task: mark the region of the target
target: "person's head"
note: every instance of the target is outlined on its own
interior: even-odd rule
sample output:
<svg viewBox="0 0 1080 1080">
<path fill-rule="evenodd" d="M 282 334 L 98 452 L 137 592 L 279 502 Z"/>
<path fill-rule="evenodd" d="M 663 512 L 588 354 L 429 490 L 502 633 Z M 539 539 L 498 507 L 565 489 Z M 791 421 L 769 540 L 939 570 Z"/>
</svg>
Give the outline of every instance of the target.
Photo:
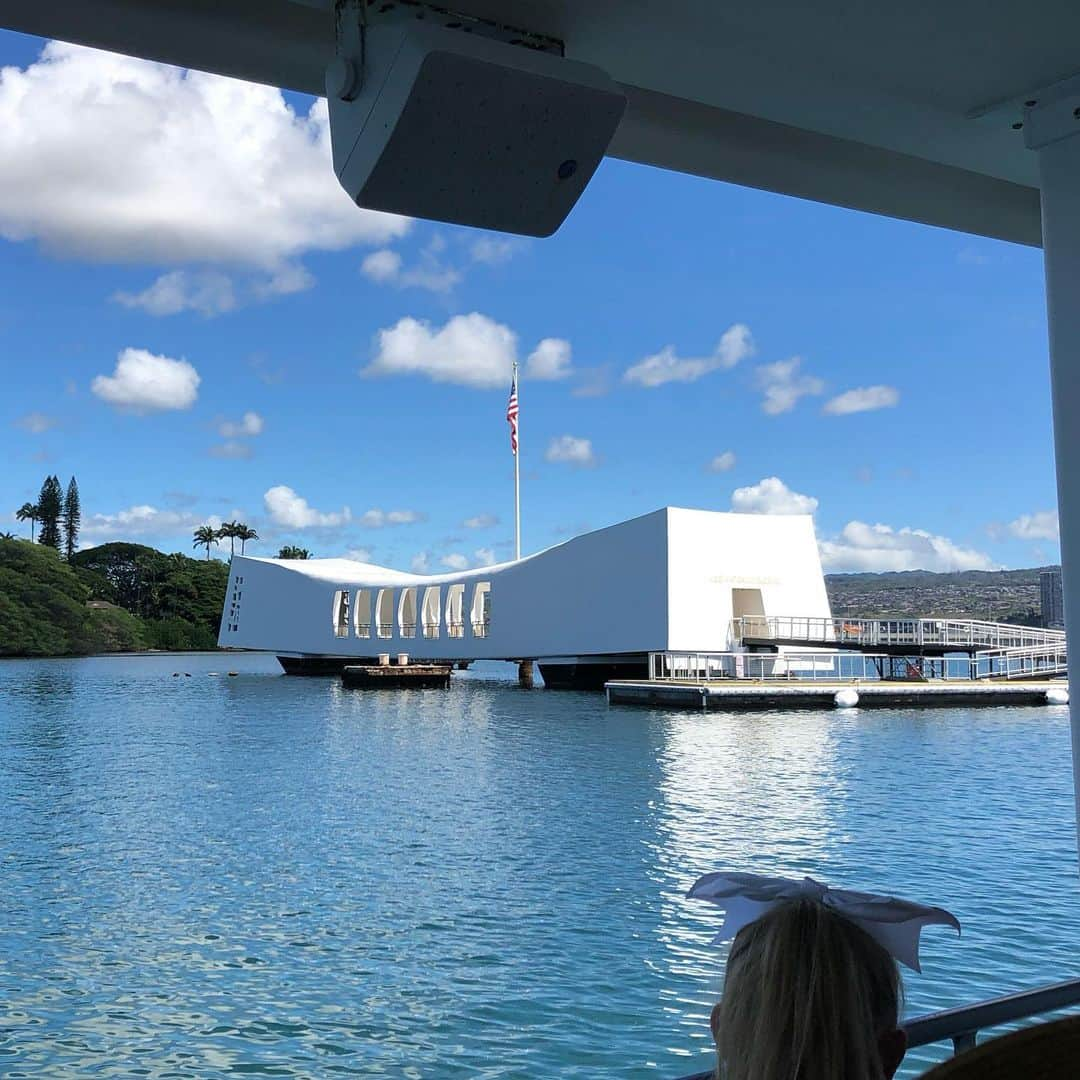
<svg viewBox="0 0 1080 1080">
<path fill-rule="evenodd" d="M 857 925 L 810 897 L 781 902 L 737 933 L 728 958 L 723 995 L 712 1014 L 712 1027 L 717 1046 L 718 1074 L 726 1080 L 885 1080 L 892 1077 L 906 1051 L 906 1036 L 898 1027 L 902 991 L 898 966 L 886 950 Z"/>
</svg>

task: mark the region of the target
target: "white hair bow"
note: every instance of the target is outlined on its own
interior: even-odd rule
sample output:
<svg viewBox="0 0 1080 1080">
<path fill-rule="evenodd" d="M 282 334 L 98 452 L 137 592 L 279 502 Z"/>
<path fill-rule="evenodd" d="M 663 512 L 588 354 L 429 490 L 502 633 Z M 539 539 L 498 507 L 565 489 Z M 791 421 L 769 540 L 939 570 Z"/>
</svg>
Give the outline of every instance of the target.
<svg viewBox="0 0 1080 1080">
<path fill-rule="evenodd" d="M 952 926 L 959 934 L 961 927 L 956 917 L 946 910 L 896 898 L 846 890 L 832 889 L 808 877 L 799 881 L 753 874 L 716 872 L 701 876 L 688 892 L 688 897 L 709 901 L 725 908 L 725 919 L 716 942 L 733 938 L 743 927 L 756 920 L 779 902 L 800 897 L 812 898 L 859 926 L 901 963 L 916 971 L 921 971 L 918 952 L 920 932 L 924 926 L 935 924 Z"/>
</svg>

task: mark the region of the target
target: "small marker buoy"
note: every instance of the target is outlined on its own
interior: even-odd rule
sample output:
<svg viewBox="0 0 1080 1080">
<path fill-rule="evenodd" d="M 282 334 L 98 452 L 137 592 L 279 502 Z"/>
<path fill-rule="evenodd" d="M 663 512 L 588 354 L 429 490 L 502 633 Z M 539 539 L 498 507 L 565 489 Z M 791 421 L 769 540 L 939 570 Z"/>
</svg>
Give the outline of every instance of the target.
<svg viewBox="0 0 1080 1080">
<path fill-rule="evenodd" d="M 178 672 L 173 672 L 171 677 L 175 678 L 179 677 L 180 673 Z"/>
<path fill-rule="evenodd" d="M 834 703 L 837 708 L 851 708 L 857 706 L 859 701 L 859 695 L 854 689 L 846 688 L 837 692 L 834 697 Z"/>
<path fill-rule="evenodd" d="M 185 672 L 184 675 L 185 677 L 190 678 L 192 677 L 190 672 Z"/>
<path fill-rule="evenodd" d="M 1061 687 L 1055 687 L 1046 691 L 1045 697 L 1048 704 L 1053 705 L 1067 705 L 1069 702 L 1069 694 L 1068 689 Z"/>
<path fill-rule="evenodd" d="M 239 672 L 235 671 L 230 671 L 227 673 L 229 677 L 234 677 L 238 676 Z"/>
</svg>

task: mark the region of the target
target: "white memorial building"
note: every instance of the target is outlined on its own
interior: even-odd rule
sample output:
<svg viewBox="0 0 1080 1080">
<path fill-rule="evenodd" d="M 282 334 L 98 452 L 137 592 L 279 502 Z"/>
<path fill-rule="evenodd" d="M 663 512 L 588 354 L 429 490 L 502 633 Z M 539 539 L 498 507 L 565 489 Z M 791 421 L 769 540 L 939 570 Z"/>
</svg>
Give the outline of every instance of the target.
<svg viewBox="0 0 1080 1080">
<path fill-rule="evenodd" d="M 222 647 L 276 652 L 287 672 L 310 673 L 337 671 L 346 663 L 404 652 L 417 661 L 538 660 L 547 685 L 600 686 L 609 678 L 644 676 L 650 651 L 723 652 L 739 647 L 731 632 L 734 617 L 795 615 L 828 618 L 830 611 L 811 517 L 723 513 L 669 507 L 568 541 L 516 561 L 460 572 L 418 575 L 344 559 L 286 560 L 235 556 L 218 638 Z"/>
</svg>

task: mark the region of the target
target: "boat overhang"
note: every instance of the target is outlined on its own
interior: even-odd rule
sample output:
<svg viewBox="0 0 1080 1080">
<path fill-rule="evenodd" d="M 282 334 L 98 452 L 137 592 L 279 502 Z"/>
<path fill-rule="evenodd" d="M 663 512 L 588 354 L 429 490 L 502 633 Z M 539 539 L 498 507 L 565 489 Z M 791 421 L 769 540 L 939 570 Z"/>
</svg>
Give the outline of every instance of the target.
<svg viewBox="0 0 1080 1080">
<path fill-rule="evenodd" d="M 604 0 L 454 0 L 453 9 L 533 30 L 562 40 L 567 56 L 599 65 L 624 87 L 630 104 L 609 151 L 615 157 L 873 212 L 1029 244 L 1041 241 L 1037 161 L 1023 146 L 1023 107 L 1033 94 L 1079 71 L 1080 6 L 1063 0 L 1034 0 L 1021 10 L 1007 0 L 912 0 L 908 3 L 777 0 L 721 5 L 705 0 L 673 0 L 666 4 L 629 0 L 614 8 Z M 0 23 L 14 29 L 314 94 L 323 93 L 324 71 L 335 50 L 331 0 L 33 0 L 5 0 Z"/>
</svg>

